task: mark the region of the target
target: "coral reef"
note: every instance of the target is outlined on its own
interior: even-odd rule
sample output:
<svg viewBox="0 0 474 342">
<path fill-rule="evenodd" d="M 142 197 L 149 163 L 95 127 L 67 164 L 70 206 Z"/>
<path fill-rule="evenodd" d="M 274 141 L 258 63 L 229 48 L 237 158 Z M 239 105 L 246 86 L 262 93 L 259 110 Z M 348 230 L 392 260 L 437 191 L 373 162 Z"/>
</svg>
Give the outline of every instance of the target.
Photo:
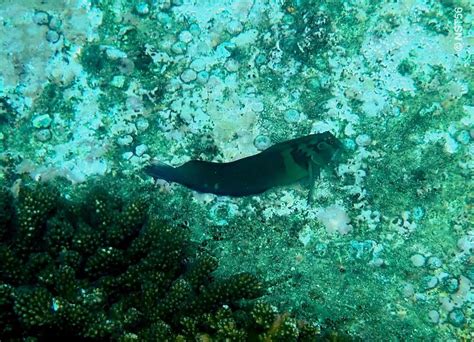
<svg viewBox="0 0 474 342">
<path fill-rule="evenodd" d="M 10 322 L 18 318 L 13 305 L 11 291 L 22 301 L 32 296 L 38 299 L 31 316 L 56 321 L 56 310 L 43 317 L 40 308 L 50 299 L 59 313 L 65 302 L 76 304 L 77 288 L 89 291 L 83 283 L 70 287 L 66 279 L 99 280 L 101 292 L 81 294 L 89 300 L 102 300 L 106 285 L 121 293 L 104 268 L 119 273 L 129 268 L 127 246 L 156 223 L 133 228 L 122 212 L 129 211 L 132 218 L 142 209 L 97 193 L 98 203 L 87 201 L 76 208 L 66 200 L 68 192 L 95 176 L 132 177 L 128 182 L 132 188 L 153 182 L 139 171 L 153 159 L 174 166 L 196 159 L 223 163 L 253 155 L 276 143 L 314 133 L 331 132 L 344 144 L 348 153 L 335 170 L 322 169 L 314 187 L 313 205 L 307 205 L 307 184 L 272 189 L 263 195 L 235 199 L 198 193 L 158 180 L 152 197 L 163 196 L 160 218 L 166 228 L 179 213 L 189 222 L 189 238 L 219 258 L 219 269 L 211 257 L 201 253 L 199 257 L 187 254 L 175 277 L 156 275 L 156 282 L 168 279 L 164 291 L 174 295 L 159 304 L 163 313 L 203 284 L 215 286 L 235 272 L 254 271 L 273 285 L 265 301 L 292 313 L 268 315 L 266 328 L 286 326 L 290 335 L 294 316 L 319 320 L 367 340 L 474 340 L 474 235 L 472 211 L 474 138 L 472 1 L 343 1 L 289 0 L 216 1 L 150 0 L 116 1 L 79 0 L 57 1 L 3 0 L 0 10 L 0 179 L 14 188 L 0 199 L 0 234 L 6 286 L 2 287 L 11 309 L 1 311 Z M 157 322 L 148 332 L 166 331 L 172 334 L 180 327 L 202 337 L 215 336 L 218 326 L 215 319 L 186 318 L 181 325 Z M 47 197 L 16 196 L 27 179 L 61 183 L 61 197 L 52 189 Z M 126 289 L 135 289 L 140 279 L 143 255 L 138 253 L 122 281 Z M 114 323 L 119 307 L 102 306 L 96 311 Z M 129 339 L 137 338 L 142 325 L 116 329 Z M 220 313 L 222 331 L 229 331 L 232 325 L 227 308 Z M 30 212 L 34 203 L 42 203 L 21 226 L 18 219 Z M 128 305 L 130 322 L 143 309 Z M 234 320 L 240 328 L 233 336 L 237 340 L 245 328 L 239 318 Z M 232 317 L 241 313 L 229 304 Z M 142 286 L 153 297 L 152 285 Z M 234 296 L 223 293 L 222 301 Z M 103 221 L 94 216 L 98 209 Z"/>
<path fill-rule="evenodd" d="M 187 227 L 170 224 L 149 211 L 150 201 L 146 195 L 122 197 L 116 186 L 104 185 L 92 185 L 83 189 L 71 199 L 64 198 L 55 187 L 44 184 L 21 187 L 16 199 L 4 188 L 0 194 L 0 263 L 0 339 L 48 338 L 66 336 L 97 340 L 112 339 L 120 341 L 193 340 L 197 339 L 242 341 L 250 339 L 270 341 L 287 341 L 310 340 L 316 336 L 323 336 L 318 326 L 300 322 L 263 302 L 253 304 L 250 300 L 264 295 L 264 284 L 249 272 L 219 277 L 212 276 L 218 265 L 217 259 L 190 244 Z"/>
</svg>

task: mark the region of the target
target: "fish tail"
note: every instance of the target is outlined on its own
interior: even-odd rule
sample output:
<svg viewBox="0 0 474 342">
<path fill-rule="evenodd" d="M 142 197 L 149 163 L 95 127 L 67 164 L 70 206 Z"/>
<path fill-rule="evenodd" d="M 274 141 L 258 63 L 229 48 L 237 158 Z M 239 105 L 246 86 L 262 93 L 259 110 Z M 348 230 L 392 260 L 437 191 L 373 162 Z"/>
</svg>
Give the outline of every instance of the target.
<svg viewBox="0 0 474 342">
<path fill-rule="evenodd" d="M 169 182 L 172 181 L 176 181 L 178 177 L 177 169 L 173 167 L 164 163 L 158 162 L 160 163 L 156 163 L 150 164 L 144 167 L 144 172 L 149 175 L 156 179 L 162 179 Z"/>
</svg>

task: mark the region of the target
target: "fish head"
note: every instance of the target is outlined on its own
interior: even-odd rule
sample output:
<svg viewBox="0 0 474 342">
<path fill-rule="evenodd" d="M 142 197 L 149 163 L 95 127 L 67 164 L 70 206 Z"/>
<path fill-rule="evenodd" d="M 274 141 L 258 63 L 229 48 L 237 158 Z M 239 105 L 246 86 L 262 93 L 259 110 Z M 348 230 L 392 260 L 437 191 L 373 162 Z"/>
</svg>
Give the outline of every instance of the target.
<svg viewBox="0 0 474 342">
<path fill-rule="evenodd" d="M 313 148 L 319 157 L 319 159 L 328 163 L 340 161 L 340 158 L 344 156 L 347 152 L 344 147 L 344 146 L 334 135 L 329 132 L 323 132 L 325 133 L 318 134 L 317 141 L 313 144 Z"/>
</svg>

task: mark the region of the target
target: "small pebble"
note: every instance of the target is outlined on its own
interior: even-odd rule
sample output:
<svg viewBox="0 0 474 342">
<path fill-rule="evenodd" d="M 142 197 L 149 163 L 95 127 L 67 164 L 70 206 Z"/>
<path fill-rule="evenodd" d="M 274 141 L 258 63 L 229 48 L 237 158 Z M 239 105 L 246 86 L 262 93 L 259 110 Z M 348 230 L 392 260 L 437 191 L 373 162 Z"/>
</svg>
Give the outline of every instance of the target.
<svg viewBox="0 0 474 342">
<path fill-rule="evenodd" d="M 133 137 L 130 135 L 125 135 L 121 137 L 120 136 L 117 140 L 117 143 L 121 146 L 125 146 L 130 145 L 133 141 Z"/>
<path fill-rule="evenodd" d="M 454 326 L 459 327 L 463 325 L 465 321 L 465 317 L 463 312 L 459 309 L 454 309 L 449 315 L 449 322 Z"/>
<path fill-rule="evenodd" d="M 182 42 L 187 44 L 187 43 L 191 42 L 193 38 L 192 34 L 188 31 L 185 30 L 185 31 L 180 32 L 179 36 L 179 40 Z"/>
<path fill-rule="evenodd" d="M 431 322 L 437 324 L 439 322 L 440 316 L 439 312 L 435 310 L 431 310 L 430 312 L 429 310 L 428 316 Z"/>
<path fill-rule="evenodd" d="M 300 118 L 300 114 L 297 110 L 293 109 L 288 109 L 284 114 L 284 120 L 289 123 L 294 123 L 298 122 Z"/>
<path fill-rule="evenodd" d="M 178 90 L 182 87 L 182 80 L 181 82 L 179 78 L 172 78 L 165 87 L 165 90 L 169 92 L 174 92 Z"/>
<path fill-rule="evenodd" d="M 266 63 L 267 61 L 267 59 L 265 55 L 264 54 L 260 54 L 256 56 L 255 63 L 258 65 L 262 65 Z"/>
<path fill-rule="evenodd" d="M 133 155 L 129 160 L 131 163 L 136 165 L 140 163 L 141 158 L 135 155 Z"/>
<path fill-rule="evenodd" d="M 368 135 L 364 134 L 363 134 L 356 137 L 356 144 L 359 146 L 365 147 L 370 145 L 372 141 L 370 137 Z"/>
<path fill-rule="evenodd" d="M 33 17 L 33 22 L 38 25 L 47 25 L 49 21 L 49 16 L 46 12 L 42 11 L 39 11 L 35 13 Z"/>
<path fill-rule="evenodd" d="M 262 112 L 264 110 L 264 106 L 263 102 L 257 100 L 251 103 L 251 107 L 252 111 L 257 112 Z"/>
<path fill-rule="evenodd" d="M 144 106 L 143 99 L 138 96 L 132 95 L 130 95 L 126 100 L 126 105 L 127 109 L 132 110 L 136 113 L 142 111 Z"/>
<path fill-rule="evenodd" d="M 424 289 L 427 290 L 431 289 L 437 286 L 438 282 L 438 281 L 437 277 L 433 276 L 428 276 L 424 277 L 422 282 L 423 284 Z"/>
<path fill-rule="evenodd" d="M 457 243 L 458 248 L 464 252 L 465 253 L 469 253 L 474 252 L 474 236 L 472 235 L 465 235 L 460 238 Z"/>
<path fill-rule="evenodd" d="M 227 71 L 230 72 L 234 72 L 238 71 L 239 67 L 239 63 L 234 59 L 228 59 L 225 64 L 224 66 Z"/>
<path fill-rule="evenodd" d="M 51 43 L 55 43 L 59 41 L 60 36 L 56 31 L 50 30 L 49 30 L 46 35 L 46 40 Z"/>
<path fill-rule="evenodd" d="M 414 254 L 410 259 L 412 263 L 415 267 L 420 267 L 424 266 L 425 262 L 425 257 L 423 255 L 419 254 Z"/>
<path fill-rule="evenodd" d="M 135 7 L 136 12 L 140 15 L 146 15 L 150 12 L 148 4 L 145 2 L 139 2 Z"/>
<path fill-rule="evenodd" d="M 194 23 L 189 26 L 189 30 L 193 36 L 198 36 L 201 31 L 201 30 L 198 24 Z"/>
<path fill-rule="evenodd" d="M 38 141 L 45 142 L 50 140 L 52 136 L 52 134 L 50 130 L 48 129 L 41 129 L 35 133 L 35 136 Z"/>
<path fill-rule="evenodd" d="M 134 71 L 135 66 L 134 62 L 130 59 L 126 58 L 121 58 L 118 65 L 118 69 L 122 74 L 129 75 Z"/>
<path fill-rule="evenodd" d="M 457 141 L 461 143 L 466 145 L 467 144 L 470 142 L 470 133 L 466 130 L 462 130 L 457 137 Z"/>
<path fill-rule="evenodd" d="M 142 156 L 148 149 L 148 147 L 144 144 L 140 144 L 142 145 L 138 145 L 135 149 L 135 154 L 138 156 Z"/>
<path fill-rule="evenodd" d="M 260 66 L 261 65 L 266 64 L 267 60 L 266 56 L 263 54 L 258 54 L 256 58 L 255 59 L 255 63 Z"/>
<path fill-rule="evenodd" d="M 450 274 L 446 272 L 443 271 L 437 274 L 438 281 L 439 280 L 441 282 L 445 282 L 450 276 Z"/>
<path fill-rule="evenodd" d="M 172 21 L 171 16 L 168 14 L 164 12 L 160 12 L 157 14 L 157 18 L 158 22 L 159 22 L 166 25 L 171 23 Z"/>
<path fill-rule="evenodd" d="M 62 23 L 62 22 L 59 18 L 53 17 L 50 21 L 48 26 L 49 26 L 50 29 L 53 30 L 57 31 L 60 30 Z"/>
<path fill-rule="evenodd" d="M 133 155 L 133 152 L 128 151 L 130 152 L 125 152 L 122 154 L 122 158 L 125 160 L 129 160 Z"/>
<path fill-rule="evenodd" d="M 188 83 L 194 81 L 197 77 L 197 75 L 195 71 L 191 69 L 186 69 L 181 75 L 180 77 L 183 82 Z"/>
<path fill-rule="evenodd" d="M 209 78 L 209 74 L 208 72 L 204 70 L 205 71 L 200 71 L 197 75 L 197 81 L 201 84 L 206 84 Z"/>
<path fill-rule="evenodd" d="M 243 28 L 243 26 L 240 21 L 234 20 L 233 20 L 228 23 L 226 28 L 228 33 L 235 35 L 241 32 Z"/>
<path fill-rule="evenodd" d="M 419 221 L 424 216 L 424 212 L 423 208 L 419 207 L 415 207 L 413 211 L 413 216 L 415 220 Z"/>
<path fill-rule="evenodd" d="M 356 144 L 354 140 L 352 139 L 343 139 L 342 144 L 343 142 L 344 147 L 351 151 L 355 150 L 356 146 Z"/>
<path fill-rule="evenodd" d="M 444 287 L 445 287 L 447 292 L 452 293 L 454 293 L 458 291 L 459 287 L 459 283 L 458 279 L 454 278 L 449 278 L 451 279 L 446 280 Z"/>
<path fill-rule="evenodd" d="M 454 308 L 454 304 L 452 300 L 448 297 L 444 297 L 440 299 L 441 307 L 443 310 L 447 312 L 451 312 Z"/>
<path fill-rule="evenodd" d="M 434 270 L 439 268 L 442 266 L 442 262 L 440 258 L 436 257 L 429 257 L 427 261 L 427 265 L 430 269 Z"/>
<path fill-rule="evenodd" d="M 254 140 L 254 145 L 257 149 L 261 151 L 266 149 L 271 146 L 271 140 L 268 136 L 264 135 L 258 135 Z"/>
<path fill-rule="evenodd" d="M 52 118 L 48 115 L 50 114 L 41 114 L 43 115 L 39 115 L 34 118 L 33 119 L 32 123 L 34 128 L 48 128 L 50 125 L 52 121 Z"/>
<path fill-rule="evenodd" d="M 174 43 L 171 48 L 172 52 L 179 55 L 185 53 L 187 48 L 185 43 L 180 41 L 179 41 L 175 43 Z"/>
<path fill-rule="evenodd" d="M 205 70 L 206 64 L 205 60 L 201 58 L 196 58 L 198 59 L 193 60 L 190 65 L 190 68 L 198 72 Z"/>
<path fill-rule="evenodd" d="M 146 130 L 149 126 L 149 123 L 147 119 L 145 118 L 139 118 L 136 122 L 136 126 L 139 131 L 142 132 Z"/>
</svg>

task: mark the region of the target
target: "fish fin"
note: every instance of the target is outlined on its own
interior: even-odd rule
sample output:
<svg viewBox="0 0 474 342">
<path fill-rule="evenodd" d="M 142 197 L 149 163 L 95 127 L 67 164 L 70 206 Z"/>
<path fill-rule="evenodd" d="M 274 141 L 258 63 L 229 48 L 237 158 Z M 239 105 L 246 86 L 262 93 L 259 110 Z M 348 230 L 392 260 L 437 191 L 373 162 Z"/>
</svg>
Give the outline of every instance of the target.
<svg viewBox="0 0 474 342">
<path fill-rule="evenodd" d="M 319 168 L 318 168 L 316 163 L 311 159 L 309 162 L 308 167 L 309 175 L 308 179 L 309 183 L 308 204 L 312 205 L 313 201 L 315 184 L 316 178 L 319 177 Z"/>
<path fill-rule="evenodd" d="M 151 176 L 156 179 L 162 179 L 168 181 L 175 181 L 177 177 L 177 173 L 175 168 L 171 166 L 161 162 L 155 162 L 144 167 L 143 171 L 147 174 Z"/>
</svg>

